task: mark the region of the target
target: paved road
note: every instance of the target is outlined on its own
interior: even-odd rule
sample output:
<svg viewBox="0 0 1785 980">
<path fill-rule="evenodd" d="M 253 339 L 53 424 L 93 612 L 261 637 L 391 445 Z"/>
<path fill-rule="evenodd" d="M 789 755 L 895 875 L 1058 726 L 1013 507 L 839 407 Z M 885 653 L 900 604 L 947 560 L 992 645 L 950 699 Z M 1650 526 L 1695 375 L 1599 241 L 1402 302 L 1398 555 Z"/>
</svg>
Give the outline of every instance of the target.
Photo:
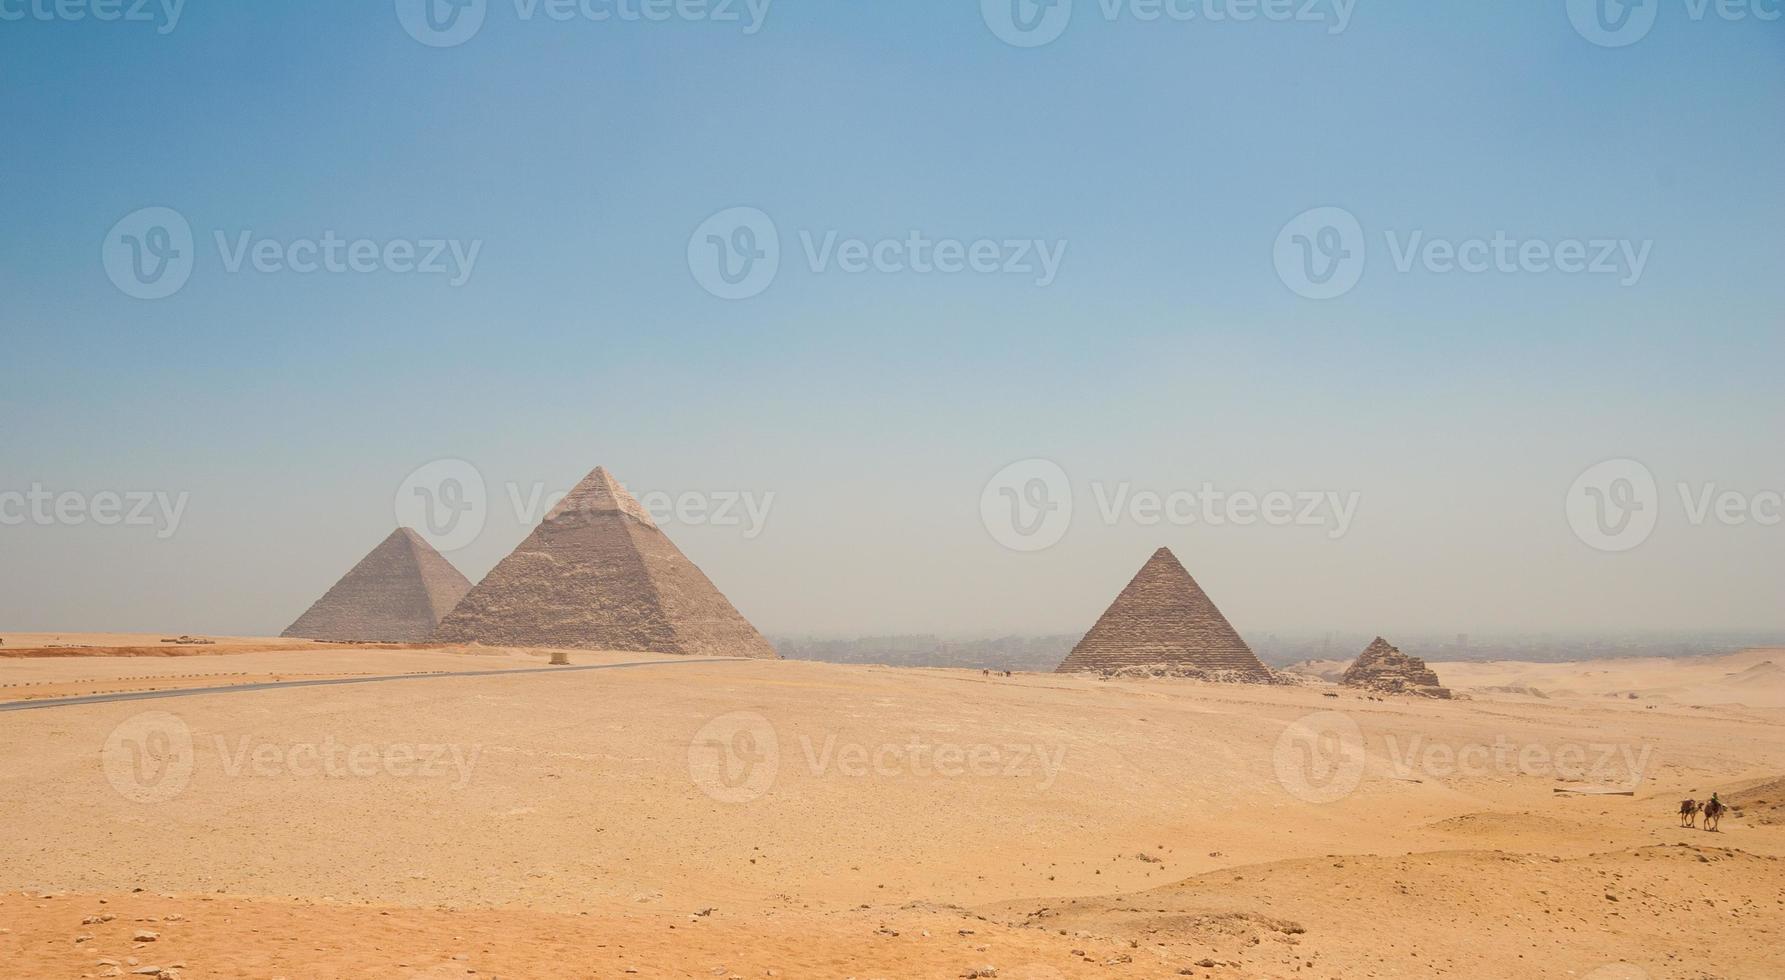
<svg viewBox="0 0 1785 980">
<path fill-rule="evenodd" d="M 298 688 L 446 678 L 481 677 L 544 673 L 558 673 L 667 665 L 744 662 L 744 658 L 717 658 L 679 659 L 560 667 L 521 668 L 486 671 L 468 671 L 364 677 L 336 678 L 249 684 L 225 687 L 179 689 L 162 691 L 144 691 L 53 699 L 0 703 L 0 712 L 32 710 L 80 705 Z"/>
</svg>

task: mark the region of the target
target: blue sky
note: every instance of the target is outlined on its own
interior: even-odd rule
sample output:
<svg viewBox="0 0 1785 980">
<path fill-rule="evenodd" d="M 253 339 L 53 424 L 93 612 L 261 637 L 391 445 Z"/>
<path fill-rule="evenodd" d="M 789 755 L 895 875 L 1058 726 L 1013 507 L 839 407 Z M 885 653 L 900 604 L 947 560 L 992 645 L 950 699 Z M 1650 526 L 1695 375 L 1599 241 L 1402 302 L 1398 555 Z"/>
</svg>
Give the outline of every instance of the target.
<svg viewBox="0 0 1785 980">
<path fill-rule="evenodd" d="M 266 632 L 280 630 L 394 525 L 393 497 L 411 471 L 437 458 L 470 460 L 489 485 L 489 526 L 451 559 L 476 579 L 527 533 L 505 487 L 564 489 L 602 463 L 639 491 L 775 494 L 762 528 L 669 523 L 670 533 L 766 631 L 1063 631 L 1085 628 L 1155 546 L 1171 545 L 1243 630 L 1778 628 L 1785 526 L 1694 518 L 1683 502 L 1708 487 L 1763 504 L 1785 485 L 1779 446 L 1785 253 L 1785 24 L 1662 2 L 1648 35 L 1624 48 L 1589 43 L 1559 2 L 1461 5 L 1360 0 L 1347 23 L 1236 21 L 1105 19 L 1098 0 L 1079 0 L 1059 39 L 1032 49 L 1004 44 L 977 3 L 774 3 L 756 34 L 736 23 L 555 20 L 497 0 L 465 44 L 432 48 L 406 34 L 391 1 L 318 5 L 187 3 L 171 32 L 161 23 L 0 19 L 0 323 L 10 355 L 0 370 L 0 491 L 189 493 L 178 533 L 57 521 L 0 525 L 0 628 Z M 1120 484 L 1167 495 L 1208 485 L 1252 492 L 1358 494 L 1348 528 L 1175 525 L 1100 518 L 1092 499 Z M 216 233 L 285 243 L 324 237 L 480 242 L 471 276 L 228 271 Z M 800 236 L 901 240 L 914 230 L 931 240 L 1065 242 L 1058 277 L 812 269 Z M 1429 238 L 1649 243 L 1642 275 L 1397 270 L 1391 245 Z M 718 299 L 690 273 L 689 238 L 711 215 L 740 206 L 768 214 L 781 238 L 782 268 L 760 296 Z M 1013 551 L 985 527 L 980 498 L 1005 464 L 1036 457 L 1056 462 L 1075 491 L 1071 528 L 1051 548 Z M 150 206 L 174 208 L 195 232 L 191 280 L 167 299 L 136 300 L 112 284 L 101 256 L 119 219 Z M 1659 523 L 1639 547 L 1613 553 L 1583 542 L 1566 517 L 1571 483 L 1610 458 L 1636 459 L 1655 477 Z M 1279 276 L 1272 250 L 1288 222 L 1317 206 L 1354 214 L 1368 254 L 1361 281 L 1335 299 L 1305 299 Z"/>
</svg>

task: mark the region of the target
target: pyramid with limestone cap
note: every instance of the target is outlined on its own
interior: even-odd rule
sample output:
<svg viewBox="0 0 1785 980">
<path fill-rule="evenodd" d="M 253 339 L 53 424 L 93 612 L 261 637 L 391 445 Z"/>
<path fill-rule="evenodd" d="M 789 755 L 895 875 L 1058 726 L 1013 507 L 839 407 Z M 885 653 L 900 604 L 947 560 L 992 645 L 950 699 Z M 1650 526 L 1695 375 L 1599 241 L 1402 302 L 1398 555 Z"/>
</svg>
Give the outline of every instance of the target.
<svg viewBox="0 0 1785 980">
<path fill-rule="evenodd" d="M 562 500 L 547 516 L 548 522 L 572 514 L 616 514 L 628 516 L 654 530 L 656 525 L 649 512 L 603 467 L 597 467 Z"/>
<path fill-rule="evenodd" d="M 1058 668 L 1059 672 L 1095 671 L 1159 665 L 1228 672 L 1240 679 L 1268 683 L 1273 676 L 1169 549 L 1159 548 Z"/>
<path fill-rule="evenodd" d="M 471 590 L 471 583 L 415 531 L 400 527 L 369 553 L 283 633 L 283 637 L 343 641 L 425 642 L 440 621 Z"/>
<path fill-rule="evenodd" d="M 433 637 L 435 642 L 648 652 L 769 659 L 778 657 L 772 646 L 658 527 L 647 510 L 604 468 L 597 468 L 554 508 L 528 538 L 486 576 L 440 624 Z"/>
</svg>

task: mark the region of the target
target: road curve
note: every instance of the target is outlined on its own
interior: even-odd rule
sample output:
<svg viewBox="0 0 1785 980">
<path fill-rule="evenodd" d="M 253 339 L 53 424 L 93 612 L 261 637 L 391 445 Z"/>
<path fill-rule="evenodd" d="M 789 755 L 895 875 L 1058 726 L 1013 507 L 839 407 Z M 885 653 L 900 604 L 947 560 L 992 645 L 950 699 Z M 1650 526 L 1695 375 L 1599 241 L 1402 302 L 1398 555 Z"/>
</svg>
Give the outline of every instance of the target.
<svg viewBox="0 0 1785 980">
<path fill-rule="evenodd" d="M 146 691 L 0 703 L 0 713 L 81 705 L 298 688 L 446 678 L 481 677 L 542 673 L 558 673 L 667 665 L 745 662 L 745 658 L 701 658 L 628 662 L 591 665 L 508 669 L 302 680 L 286 682 L 268 682 L 220 687 L 175 689 L 163 691 Z"/>
</svg>

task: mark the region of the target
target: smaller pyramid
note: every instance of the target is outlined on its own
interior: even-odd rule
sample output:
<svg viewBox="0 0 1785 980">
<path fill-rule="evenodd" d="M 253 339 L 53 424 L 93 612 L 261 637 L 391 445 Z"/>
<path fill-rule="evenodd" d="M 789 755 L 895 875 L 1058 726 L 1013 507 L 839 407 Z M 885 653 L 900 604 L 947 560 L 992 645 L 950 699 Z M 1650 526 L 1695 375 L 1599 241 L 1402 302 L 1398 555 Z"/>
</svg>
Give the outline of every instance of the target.
<svg viewBox="0 0 1785 980">
<path fill-rule="evenodd" d="M 1272 683 L 1273 676 L 1169 549 L 1159 548 L 1062 663 L 1056 672 L 1117 671 L 1127 668 L 1172 668 L 1257 683 Z"/>
<path fill-rule="evenodd" d="M 1377 637 L 1363 652 L 1342 677 L 1341 683 L 1346 686 L 1364 688 L 1384 693 L 1403 693 L 1446 699 L 1452 696 L 1449 690 L 1441 686 L 1437 676 L 1422 659 L 1404 654 L 1381 637 Z"/>
<path fill-rule="evenodd" d="M 283 633 L 282 637 L 340 641 L 425 642 L 449 611 L 471 590 L 471 583 L 415 531 L 400 527 L 369 553 Z"/>
</svg>

